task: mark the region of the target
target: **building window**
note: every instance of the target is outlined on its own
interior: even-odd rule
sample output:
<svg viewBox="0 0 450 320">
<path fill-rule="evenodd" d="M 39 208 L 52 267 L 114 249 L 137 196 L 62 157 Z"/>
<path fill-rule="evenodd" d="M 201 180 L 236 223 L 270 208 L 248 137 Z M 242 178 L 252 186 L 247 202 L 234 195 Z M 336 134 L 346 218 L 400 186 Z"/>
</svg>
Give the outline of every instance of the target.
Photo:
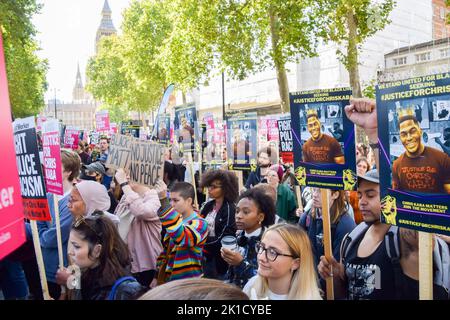
<svg viewBox="0 0 450 320">
<path fill-rule="evenodd" d="M 450 57 L 450 48 L 445 48 L 447 49 L 441 49 L 440 52 L 440 56 L 441 58 L 445 58 Z"/>
<path fill-rule="evenodd" d="M 405 65 L 407 62 L 407 58 L 406 56 L 404 57 L 396 58 L 392 59 L 394 60 L 394 66 L 396 66 Z"/>
<path fill-rule="evenodd" d="M 431 60 L 431 52 L 424 52 L 426 53 L 416 54 L 416 62 L 422 62 Z"/>
<path fill-rule="evenodd" d="M 441 7 L 440 10 L 440 18 L 443 20 L 445 20 L 445 15 L 446 11 L 444 7 Z"/>
</svg>

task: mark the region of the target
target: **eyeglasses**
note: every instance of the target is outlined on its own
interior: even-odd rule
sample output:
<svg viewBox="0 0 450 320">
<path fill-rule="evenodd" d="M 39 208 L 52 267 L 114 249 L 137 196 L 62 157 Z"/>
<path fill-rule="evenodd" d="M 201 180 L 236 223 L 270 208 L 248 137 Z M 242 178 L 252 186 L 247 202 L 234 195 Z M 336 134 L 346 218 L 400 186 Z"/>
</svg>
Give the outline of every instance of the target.
<svg viewBox="0 0 450 320">
<path fill-rule="evenodd" d="M 293 258 L 298 258 L 292 255 L 279 253 L 274 249 L 272 248 L 265 248 L 263 244 L 261 242 L 257 242 L 255 246 L 256 250 L 258 254 L 262 254 L 265 250 L 265 255 L 266 259 L 272 262 L 274 262 L 277 258 L 279 256 L 285 256 Z"/>
</svg>

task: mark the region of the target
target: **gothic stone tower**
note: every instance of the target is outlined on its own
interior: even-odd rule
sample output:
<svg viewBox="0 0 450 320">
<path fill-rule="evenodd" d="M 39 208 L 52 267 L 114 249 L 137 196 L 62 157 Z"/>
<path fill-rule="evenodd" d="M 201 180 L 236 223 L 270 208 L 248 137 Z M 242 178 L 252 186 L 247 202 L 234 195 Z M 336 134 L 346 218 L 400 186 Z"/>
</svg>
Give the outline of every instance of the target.
<svg viewBox="0 0 450 320">
<path fill-rule="evenodd" d="M 96 52 L 98 51 L 98 44 L 100 39 L 104 36 L 109 36 L 113 34 L 116 34 L 116 30 L 113 24 L 113 22 L 111 16 L 112 12 L 110 8 L 107 0 L 105 0 L 103 8 L 101 13 L 102 17 L 100 25 L 97 31 L 95 44 Z"/>
</svg>

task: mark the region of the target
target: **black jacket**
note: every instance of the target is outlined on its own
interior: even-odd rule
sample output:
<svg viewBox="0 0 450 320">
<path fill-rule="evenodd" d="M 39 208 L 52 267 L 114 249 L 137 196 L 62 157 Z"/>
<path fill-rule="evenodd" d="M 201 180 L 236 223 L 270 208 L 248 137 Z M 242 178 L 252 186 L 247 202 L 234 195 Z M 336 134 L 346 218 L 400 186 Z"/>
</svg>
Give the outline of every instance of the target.
<svg viewBox="0 0 450 320">
<path fill-rule="evenodd" d="M 228 269 L 228 265 L 222 258 L 220 253 L 221 245 L 221 239 L 225 236 L 229 235 L 236 236 L 235 214 L 236 208 L 234 204 L 229 202 L 225 199 L 215 218 L 215 237 L 208 236 L 206 244 L 204 246 L 204 251 L 205 263 L 210 263 L 211 260 L 215 259 L 217 273 L 220 275 L 224 275 Z M 206 202 L 200 212 L 202 217 L 206 217 L 213 209 L 215 204 L 215 199 L 210 201 Z M 205 274 L 206 277 L 212 277 L 211 275 Z"/>
<path fill-rule="evenodd" d="M 90 269 L 89 275 L 81 275 L 81 283 L 80 290 L 73 290 L 71 296 L 71 300 L 107 300 L 114 283 L 105 283 L 101 280 L 100 271 L 98 268 Z M 136 281 L 129 281 L 129 280 L 121 283 L 117 288 L 114 298 L 114 300 L 134 300 L 138 298 L 147 291 L 146 289 Z"/>
<path fill-rule="evenodd" d="M 260 183 L 267 183 L 267 180 L 264 176 L 262 179 L 261 174 L 261 168 L 258 166 L 255 171 L 251 172 L 245 184 L 245 188 L 248 189 L 250 189 L 252 185 L 253 187 Z"/>
</svg>

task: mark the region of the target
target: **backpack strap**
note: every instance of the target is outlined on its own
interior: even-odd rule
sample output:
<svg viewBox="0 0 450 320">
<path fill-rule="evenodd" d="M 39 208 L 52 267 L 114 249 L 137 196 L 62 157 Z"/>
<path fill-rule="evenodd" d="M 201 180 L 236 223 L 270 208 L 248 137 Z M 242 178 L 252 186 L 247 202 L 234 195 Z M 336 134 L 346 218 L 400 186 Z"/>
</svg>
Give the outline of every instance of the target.
<svg viewBox="0 0 450 320">
<path fill-rule="evenodd" d="M 365 222 L 361 222 L 363 223 L 358 224 L 351 232 L 346 234 L 343 239 L 341 243 L 340 252 L 341 260 L 344 261 L 347 255 L 350 250 L 355 244 L 366 232 L 369 227 Z"/>
<path fill-rule="evenodd" d="M 128 281 L 137 281 L 134 277 L 130 276 L 126 276 L 119 278 L 114 284 L 107 298 L 107 300 L 114 300 L 115 296 L 116 293 L 118 288 L 123 282 Z"/>
<path fill-rule="evenodd" d="M 394 277 L 395 295 L 397 299 L 402 299 L 402 286 L 401 279 L 403 279 L 403 272 L 400 263 L 400 259 L 401 255 L 400 250 L 400 246 L 399 231 L 397 226 L 391 226 L 385 236 L 385 245 L 387 254 L 391 262 L 393 269 L 394 273 Z"/>
</svg>

